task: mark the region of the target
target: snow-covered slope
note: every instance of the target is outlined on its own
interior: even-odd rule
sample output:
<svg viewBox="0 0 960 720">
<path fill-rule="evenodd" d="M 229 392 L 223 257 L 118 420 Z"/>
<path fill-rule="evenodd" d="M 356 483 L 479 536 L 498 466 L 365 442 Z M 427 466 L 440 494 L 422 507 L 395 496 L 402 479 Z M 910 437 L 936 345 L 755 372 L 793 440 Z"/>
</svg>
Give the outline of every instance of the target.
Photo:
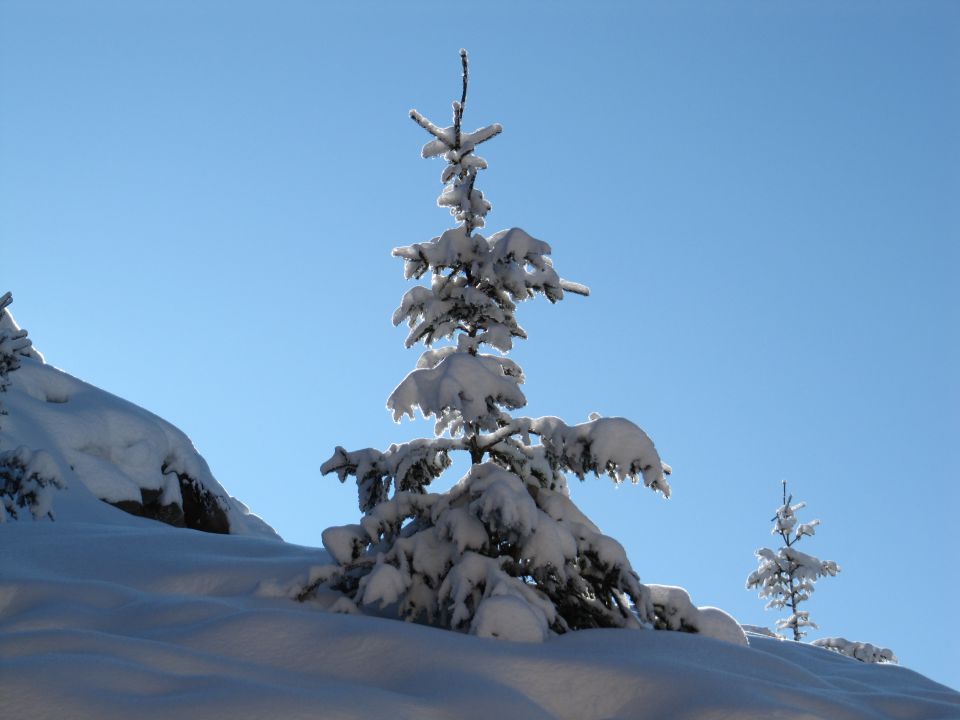
<svg viewBox="0 0 960 720">
<path fill-rule="evenodd" d="M 46 365 L 39 353 L 31 352 L 9 376 L 11 386 L 0 397 L 9 414 L 0 416 L 0 452 L 19 446 L 47 453 L 45 463 L 67 482 L 67 489 L 50 491 L 55 522 L 26 513 L 0 524 L 0 718 L 98 720 L 169 718 L 215 720 L 326 718 L 588 719 L 595 718 L 748 719 L 960 718 L 960 694 L 899 666 L 866 664 L 826 649 L 753 635 L 747 647 L 737 625 L 720 611 L 707 611 L 700 619 L 738 630 L 729 643 L 688 633 L 645 630 L 584 630 L 529 644 L 483 638 L 375 617 L 325 612 L 319 603 L 297 603 L 277 591 L 302 584 L 310 568 L 331 563 L 326 551 L 287 544 L 222 488 L 184 434 L 161 418 Z M 223 512 L 230 534 L 203 532 L 129 514 L 108 503 L 153 504 L 174 521 L 177 507 L 190 525 L 189 497 Z M 652 586 L 653 600 L 692 615 L 698 612 L 682 589 Z"/>
<path fill-rule="evenodd" d="M 678 632 L 599 630 L 573 632 L 538 645 L 498 641 L 379 618 L 325 613 L 315 606 L 257 594 L 262 580 L 288 582 L 311 564 L 327 561 L 322 551 L 258 538 L 200 533 L 126 515 L 124 523 L 67 521 L 10 523 L 0 526 L 0 707 L 1 717 L 117 720 L 130 718 L 277 719 L 457 718 L 536 720 L 542 718 L 760 719 L 960 718 L 960 694 L 899 666 L 866 664 L 817 647 L 752 636 L 750 648 Z"/>
<path fill-rule="evenodd" d="M 10 386 L 0 397 L 7 414 L 0 417 L 0 450 L 7 451 L 20 447 L 47 452 L 58 474 L 66 482 L 66 489 L 51 493 L 52 511 L 58 520 L 81 518 L 113 523 L 118 511 L 98 501 L 102 500 L 125 509 L 178 525 L 219 532 L 277 537 L 275 531 L 228 493 L 213 476 L 207 464 L 182 431 L 144 409 L 86 383 L 44 362 L 43 356 L 31 348 L 19 358 L 20 367 L 8 374 Z M 17 327 L 7 311 L 0 314 L 0 332 Z"/>
</svg>

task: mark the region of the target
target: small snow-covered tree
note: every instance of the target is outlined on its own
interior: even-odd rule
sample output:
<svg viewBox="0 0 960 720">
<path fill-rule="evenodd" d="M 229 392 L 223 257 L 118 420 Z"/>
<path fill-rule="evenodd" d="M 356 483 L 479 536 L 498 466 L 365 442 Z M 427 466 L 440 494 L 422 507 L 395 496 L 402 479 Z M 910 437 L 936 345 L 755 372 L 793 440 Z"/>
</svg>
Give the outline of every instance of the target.
<svg viewBox="0 0 960 720">
<path fill-rule="evenodd" d="M 30 348 L 31 342 L 28 338 L 26 330 L 11 330 L 6 327 L 7 323 L 0 322 L 0 394 L 9 388 L 9 374 L 19 368 L 21 355 Z M 12 295 L 9 291 L 0 296 L 0 321 L 8 315 L 6 308 L 12 303 Z M 0 415 L 7 415 L 5 406 L 0 401 Z"/>
<path fill-rule="evenodd" d="M 760 598 L 771 598 L 765 607 L 778 609 L 789 608 L 790 616 L 777 622 L 778 630 L 792 629 L 794 641 L 798 641 L 807 634 L 801 628 L 818 626 L 809 619 L 809 612 L 798 609 L 800 604 L 809 600 L 814 590 L 814 584 L 820 577 L 835 576 L 841 570 L 834 561 L 822 561 L 817 558 L 798 551 L 794 546 L 806 536 L 813 536 L 820 520 L 798 524 L 797 512 L 807 505 L 802 502 L 792 505 L 792 495 L 787 495 L 787 483 L 783 480 L 783 503 L 772 520 L 774 524 L 771 533 L 780 536 L 785 545 L 776 551 L 763 547 L 755 552 L 760 566 L 747 579 L 747 589 L 758 588 Z"/>
<path fill-rule="evenodd" d="M 337 449 L 321 471 L 356 479 L 362 518 L 358 524 L 327 528 L 321 538 L 336 564 L 313 569 L 310 581 L 296 592 L 300 601 L 335 590 L 332 607 L 345 612 L 372 605 L 403 618 L 482 635 L 532 640 L 578 628 L 654 625 L 656 609 L 619 543 L 603 534 L 570 500 L 566 476 L 607 475 L 618 485 L 628 479 L 669 497 L 668 472 L 650 439 L 639 427 L 624 418 L 592 416 L 587 423 L 568 425 L 556 417 L 513 417 L 509 412 L 525 406 L 522 369 L 506 356 L 515 340 L 527 338 L 516 318 L 517 303 L 541 295 L 554 304 L 569 292 L 588 296 L 588 288 L 560 278 L 549 257 L 551 246 L 516 227 L 486 236 L 479 233 L 492 206 L 476 186 L 478 172 L 488 166 L 475 148 L 502 132 L 497 123 L 467 133 L 462 125 L 468 90 L 468 54 L 461 50 L 462 94 L 453 104 L 453 125 L 439 128 L 414 109 L 410 117 L 432 136 L 421 155 L 446 159 L 438 205 L 448 208 L 459 224 L 428 241 L 394 249 L 393 254 L 403 260 L 407 279 L 429 278 L 431 282 L 407 290 L 393 316 L 394 324 L 408 324 L 407 348 L 421 342 L 428 348 L 386 402 L 396 420 L 419 413 L 435 419 L 434 436 L 391 446 L 387 451 Z M 428 492 L 429 485 L 450 466 L 452 452 L 469 454 L 471 468 L 448 492 Z"/>
</svg>

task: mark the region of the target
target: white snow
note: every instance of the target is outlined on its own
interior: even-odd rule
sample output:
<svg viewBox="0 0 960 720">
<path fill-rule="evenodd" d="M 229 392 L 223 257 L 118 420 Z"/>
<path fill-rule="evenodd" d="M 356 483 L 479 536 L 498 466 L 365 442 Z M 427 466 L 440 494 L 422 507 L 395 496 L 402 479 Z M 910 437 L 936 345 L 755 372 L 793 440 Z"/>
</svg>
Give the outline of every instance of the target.
<svg viewBox="0 0 960 720">
<path fill-rule="evenodd" d="M 643 478 L 644 485 L 660 492 L 667 498 L 670 494 L 670 487 L 666 477 L 671 471 L 661 460 L 651 440 L 643 430 L 627 419 L 614 417 L 608 418 L 596 417 L 585 423 L 569 426 L 557 417 L 542 417 L 531 422 L 530 431 L 540 436 L 542 442 L 550 452 L 567 459 L 568 469 L 582 479 L 586 473 L 607 474 L 619 483 L 627 479 L 637 482 L 639 477 Z"/>
<path fill-rule="evenodd" d="M 812 641 L 811 645 L 831 650 L 866 663 L 898 663 L 897 657 L 891 649 L 876 646 L 870 643 L 857 641 L 852 641 L 839 637 L 828 637 Z"/>
<path fill-rule="evenodd" d="M 356 524 L 341 526 L 334 526 L 326 528 L 321 535 L 323 546 L 338 563 L 346 564 L 356 559 L 361 553 L 365 545 L 370 540 L 362 525 Z"/>
<path fill-rule="evenodd" d="M 471 624 L 471 632 L 480 637 L 509 639 L 515 642 L 543 642 L 548 635 L 548 626 L 543 613 L 514 595 L 504 594 L 486 598 L 481 601 Z"/>
<path fill-rule="evenodd" d="M 366 605 L 377 605 L 381 608 L 397 603 L 402 595 L 409 587 L 409 580 L 407 576 L 392 565 L 380 562 L 374 567 L 372 571 L 360 581 L 360 590 L 361 602 Z"/>
<path fill-rule="evenodd" d="M 471 355 L 467 353 L 453 353 L 443 357 L 435 367 L 416 369 L 410 372 L 389 397 L 387 404 L 397 422 L 406 414 L 413 419 L 415 407 L 419 407 L 425 417 L 436 416 L 439 423 L 446 424 L 448 416 L 455 416 L 454 423 L 467 422 L 476 424 L 484 430 L 497 430 L 500 416 L 499 407 L 518 408 L 526 405 L 526 399 L 517 384 L 523 379 L 509 373 L 516 367 L 509 359 L 488 355 Z"/>
<path fill-rule="evenodd" d="M 469 493 L 472 500 L 469 506 L 469 511 L 495 532 L 504 536 L 512 536 L 517 540 L 527 537 L 536 532 L 541 514 L 523 482 L 518 476 L 490 463 L 485 463 L 478 466 L 473 466 L 453 490 L 452 494 Z"/>
<path fill-rule="evenodd" d="M 670 630 L 678 630 L 695 631 L 704 636 L 739 645 L 749 645 L 745 633 L 737 621 L 724 611 L 713 607 L 695 607 L 687 591 L 680 587 L 660 585 L 647 585 L 651 601 L 660 612 L 659 616 L 665 619 Z"/>
</svg>

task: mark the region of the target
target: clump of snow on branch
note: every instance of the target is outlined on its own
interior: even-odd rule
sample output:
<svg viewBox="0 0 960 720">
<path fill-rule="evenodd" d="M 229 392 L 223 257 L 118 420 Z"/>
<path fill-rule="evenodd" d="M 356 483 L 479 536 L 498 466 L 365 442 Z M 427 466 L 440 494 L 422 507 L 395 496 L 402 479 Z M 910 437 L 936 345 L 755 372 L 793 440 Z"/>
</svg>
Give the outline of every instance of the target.
<svg viewBox="0 0 960 720">
<path fill-rule="evenodd" d="M 595 416 L 583 424 L 568 425 L 556 417 L 514 417 L 509 413 L 526 405 L 523 370 L 506 356 L 516 340 L 528 337 L 516 318 L 518 303 L 541 295 L 554 304 L 570 293 L 588 295 L 586 286 L 563 280 L 552 265 L 550 245 L 515 227 L 484 237 L 478 231 L 491 207 L 474 184 L 486 162 L 473 153 L 476 147 L 502 131 L 496 123 L 467 134 L 461 127 L 467 94 L 467 55 L 462 51 L 463 93 L 454 106 L 454 125 L 441 129 L 413 110 L 411 117 L 433 137 L 422 150 L 424 157 L 443 156 L 448 164 L 440 177 L 446 186 L 439 202 L 449 208 L 460 224 L 427 241 L 394 249 L 408 279 L 430 278 L 429 285 L 416 285 L 404 294 L 392 322 L 408 325 L 407 348 L 422 342 L 426 347 L 415 367 L 397 386 L 386 402 L 396 421 L 419 414 L 435 420 L 434 437 L 393 445 L 388 450 L 337 448 L 320 470 L 356 480 L 361 521 L 324 530 L 321 538 L 334 563 L 313 568 L 307 580 L 288 594 L 342 612 L 373 612 L 483 636 L 537 642 L 551 634 L 593 627 L 668 627 L 618 542 L 602 533 L 570 500 L 566 476 L 608 475 L 617 484 L 629 480 L 669 497 L 668 472 L 649 436 L 627 419 Z M 448 492 L 434 493 L 428 486 L 450 466 L 452 452 L 468 452 L 472 466 Z M 706 615 L 694 609 L 686 629 L 712 627 Z"/>
<path fill-rule="evenodd" d="M 870 643 L 855 641 L 851 641 L 841 637 L 831 637 L 812 640 L 811 645 L 824 648 L 855 659 L 861 662 L 867 663 L 898 664 L 898 659 L 891 649 L 876 646 Z"/>
<path fill-rule="evenodd" d="M 836 576 L 840 569 L 834 560 L 824 561 L 795 549 L 794 545 L 804 538 L 814 535 L 820 520 L 803 523 L 798 522 L 797 512 L 806 506 L 804 502 L 792 504 L 792 496 L 788 496 L 784 480 L 783 485 L 783 503 L 774 516 L 772 533 L 781 537 L 785 544 L 776 551 L 764 547 L 755 552 L 759 562 L 758 568 L 750 574 L 747 580 L 747 589 L 757 588 L 761 598 L 770 598 L 766 608 L 780 609 L 787 608 L 791 614 L 777 622 L 777 630 L 791 630 L 795 641 L 799 641 L 806 633 L 802 628 L 818 626 L 810 620 L 808 611 L 798 609 L 800 604 L 809 600 L 815 589 L 814 583 L 821 577 Z"/>
<path fill-rule="evenodd" d="M 540 436 L 548 454 L 555 456 L 564 469 L 575 474 L 581 481 L 587 473 L 608 474 L 618 485 L 628 478 L 635 484 L 642 478 L 644 485 L 669 497 L 671 489 L 665 477 L 672 471 L 660 459 L 651 440 L 643 430 L 627 419 L 597 417 L 585 423 L 570 427 L 557 418 L 547 417 L 532 421 L 530 431 Z"/>
<path fill-rule="evenodd" d="M 419 407 L 424 416 L 437 416 L 439 429 L 450 427 L 456 432 L 462 432 L 467 425 L 490 431 L 496 430 L 503 415 L 502 408 L 515 409 L 526 405 L 526 399 L 518 386 L 523 377 L 514 362 L 496 356 L 453 352 L 440 359 L 436 366 L 416 369 L 407 376 L 388 398 L 387 406 L 393 413 L 394 419 L 398 420 L 404 415 L 414 418 L 414 408 Z"/>
</svg>

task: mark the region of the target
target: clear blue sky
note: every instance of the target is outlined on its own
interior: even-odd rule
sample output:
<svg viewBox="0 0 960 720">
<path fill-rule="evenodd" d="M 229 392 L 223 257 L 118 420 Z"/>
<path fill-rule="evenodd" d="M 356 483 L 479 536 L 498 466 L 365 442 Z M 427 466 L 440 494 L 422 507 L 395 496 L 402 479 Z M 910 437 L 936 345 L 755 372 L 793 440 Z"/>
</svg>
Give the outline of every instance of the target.
<svg viewBox="0 0 960 720">
<path fill-rule="evenodd" d="M 528 413 L 580 422 L 592 411 L 629 417 L 647 430 L 674 471 L 672 500 L 600 479 L 573 485 L 573 496 L 608 533 L 621 540 L 644 581 L 685 586 L 698 604 L 722 606 L 743 622 L 772 625 L 777 616 L 743 586 L 757 547 L 774 542 L 768 531 L 783 477 L 824 524 L 805 549 L 842 565 L 841 576 L 822 581 L 808 607 L 823 633 L 891 646 L 906 665 L 959 688 L 960 658 L 956 637 L 958 476 L 960 472 L 960 220 L 960 4 L 948 2 L 487 3 L 151 2 L 2 2 L 0 6 L 0 291 L 13 290 L 15 315 L 51 363 L 170 419 L 189 434 L 222 483 L 293 542 L 318 545 L 323 527 L 357 521 L 355 490 L 318 473 L 334 447 L 381 447 L 431 431 L 430 423 L 393 425 L 383 402 L 419 356 L 388 321 L 407 285 L 390 248 L 434 237 L 453 221 L 434 205 L 442 163 L 418 158 L 425 134 L 406 117 L 412 106 L 444 125 L 459 87 L 458 47 L 471 51 L 472 81 L 466 125 L 502 122 L 505 134 L 483 147 L 490 166 L 477 183 L 494 203 L 489 230 L 518 226 L 551 243 L 560 274 L 592 286 L 593 297 L 525 305 L 518 316 L 531 337 L 513 355 L 527 372 Z"/>
</svg>

